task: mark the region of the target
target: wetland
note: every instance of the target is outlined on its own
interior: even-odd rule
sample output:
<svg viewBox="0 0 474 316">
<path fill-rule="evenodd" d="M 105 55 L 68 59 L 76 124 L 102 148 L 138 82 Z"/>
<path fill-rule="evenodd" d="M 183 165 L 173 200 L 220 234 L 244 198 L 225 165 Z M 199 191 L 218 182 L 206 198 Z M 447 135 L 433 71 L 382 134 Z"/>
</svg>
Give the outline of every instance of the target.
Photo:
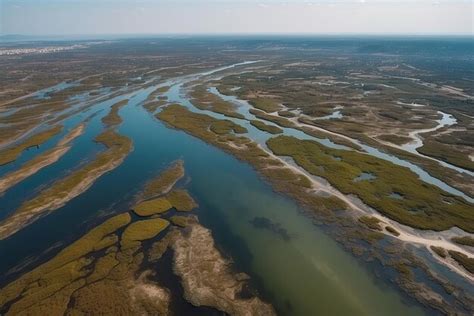
<svg viewBox="0 0 474 316">
<path fill-rule="evenodd" d="M 391 49 L 386 39 L 363 39 L 204 37 L 192 38 L 123 39 L 63 52 L 44 55 L 0 56 L 1 82 L 5 93 L 0 94 L 0 130 L 5 131 L 0 148 L 0 252 L 7 255 L 0 263 L 0 314 L 41 314 L 250 315 L 391 315 L 472 314 L 474 303 L 474 207 L 471 186 L 474 180 L 470 165 L 472 144 L 472 73 L 467 70 L 473 59 L 465 40 L 421 39 L 396 39 L 397 57 L 381 55 L 377 48 Z M 438 54 L 440 46 L 452 48 L 450 55 Z M 460 66 L 440 69 L 439 64 L 455 64 Z M 56 64 L 56 76 L 45 76 Z M 426 55 L 438 62 L 427 63 Z"/>
</svg>

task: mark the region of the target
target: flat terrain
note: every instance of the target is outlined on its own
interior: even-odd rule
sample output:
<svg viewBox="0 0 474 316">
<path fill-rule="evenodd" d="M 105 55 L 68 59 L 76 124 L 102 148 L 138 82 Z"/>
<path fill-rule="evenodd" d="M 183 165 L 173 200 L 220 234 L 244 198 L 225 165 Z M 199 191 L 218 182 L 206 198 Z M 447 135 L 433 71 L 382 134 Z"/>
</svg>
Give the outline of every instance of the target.
<svg viewBox="0 0 474 316">
<path fill-rule="evenodd" d="M 144 38 L 116 40 L 3 43 L 3 48 L 16 53 L 0 55 L 0 252 L 12 254 L 0 263 L 0 314 L 94 314 L 98 313 L 168 315 L 274 315 L 353 314 L 419 315 L 432 313 L 468 315 L 474 313 L 474 87 L 474 58 L 471 39 L 427 38 L 299 38 L 193 37 L 189 38 Z"/>
</svg>

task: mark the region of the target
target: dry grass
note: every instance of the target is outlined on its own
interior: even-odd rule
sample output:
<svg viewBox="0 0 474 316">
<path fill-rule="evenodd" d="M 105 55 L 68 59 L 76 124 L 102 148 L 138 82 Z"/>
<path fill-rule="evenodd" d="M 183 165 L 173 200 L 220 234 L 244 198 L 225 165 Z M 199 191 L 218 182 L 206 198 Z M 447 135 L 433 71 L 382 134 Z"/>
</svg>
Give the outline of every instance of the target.
<svg viewBox="0 0 474 316">
<path fill-rule="evenodd" d="M 183 190 L 175 190 L 166 195 L 167 200 L 171 203 L 174 208 L 179 211 L 185 211 L 187 212 L 192 210 L 198 206 L 198 205 L 194 200 L 189 194 L 187 191 Z"/>
<path fill-rule="evenodd" d="M 150 216 L 155 214 L 159 214 L 163 213 L 167 211 L 173 207 L 169 201 L 167 199 L 163 198 L 159 198 L 151 200 L 142 202 L 137 205 L 133 207 L 133 211 L 138 215 L 141 216 Z"/>
<path fill-rule="evenodd" d="M 168 227 L 169 223 L 166 219 L 157 218 L 151 219 L 138 221 L 134 222 L 127 227 L 122 235 L 121 244 L 121 248 L 125 249 L 136 246 L 137 242 L 154 238 L 156 236 L 162 231 Z"/>
<path fill-rule="evenodd" d="M 38 146 L 49 140 L 51 138 L 61 132 L 63 127 L 58 125 L 51 128 L 42 132 L 40 132 L 30 137 L 24 141 L 18 144 L 4 150 L 0 152 L 0 165 L 4 165 L 11 162 L 15 161 L 20 155 L 23 151 L 31 147 Z"/>
</svg>

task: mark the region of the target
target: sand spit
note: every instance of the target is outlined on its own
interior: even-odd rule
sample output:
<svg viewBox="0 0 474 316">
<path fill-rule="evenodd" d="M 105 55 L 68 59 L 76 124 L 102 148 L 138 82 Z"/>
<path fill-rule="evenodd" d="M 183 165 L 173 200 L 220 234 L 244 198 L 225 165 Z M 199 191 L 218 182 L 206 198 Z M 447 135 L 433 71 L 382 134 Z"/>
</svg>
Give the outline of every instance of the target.
<svg viewBox="0 0 474 316">
<path fill-rule="evenodd" d="M 8 189 L 34 174 L 40 170 L 54 163 L 70 150 L 70 143 L 82 134 L 85 128 L 85 124 L 82 123 L 69 132 L 65 137 L 58 142 L 57 146 L 39 155 L 26 163 L 17 170 L 7 174 L 2 178 L 0 180 L 0 194 L 8 190 Z"/>
<path fill-rule="evenodd" d="M 90 188 L 95 181 L 103 175 L 119 166 L 128 154 L 133 148 L 132 142 L 127 138 L 112 131 L 108 131 L 98 136 L 100 142 L 102 142 L 109 148 L 104 152 L 100 153 L 95 159 L 86 165 L 54 183 L 49 187 L 41 192 L 34 198 L 23 203 L 11 216 L 0 222 L 0 240 L 5 239 L 42 216 L 65 205 L 69 201 L 78 196 Z M 110 142 L 113 142 L 111 146 Z"/>
<path fill-rule="evenodd" d="M 443 237 L 439 236 L 438 239 L 423 236 L 422 232 L 401 224 L 384 216 L 352 197 L 346 195 L 340 192 L 324 181 L 318 181 L 318 179 L 301 168 L 273 154 L 271 151 L 259 146 L 260 148 L 264 150 L 274 159 L 279 161 L 287 168 L 296 174 L 300 174 L 306 176 L 311 182 L 313 192 L 319 193 L 323 192 L 336 197 L 345 202 L 350 209 L 357 212 L 362 215 L 369 215 L 375 217 L 380 220 L 380 223 L 383 228 L 390 227 L 395 227 L 399 235 L 395 236 L 385 229 L 382 229 L 381 233 L 404 242 L 425 247 L 432 253 L 430 246 L 441 247 L 449 251 L 451 250 L 459 252 L 470 258 L 474 258 L 474 254 L 466 249 Z M 455 272 L 474 283 L 474 277 L 458 265 L 448 258 L 441 258 L 435 255 L 435 258 Z M 463 232 L 463 236 L 469 233 Z"/>
<path fill-rule="evenodd" d="M 173 245 L 174 253 L 174 272 L 181 278 L 184 291 L 185 298 L 195 306 L 210 306 L 231 315 L 263 315 L 275 315 L 275 312 L 270 304 L 265 303 L 255 296 L 248 298 L 241 297 L 241 294 L 244 289 L 245 281 L 249 277 L 242 273 L 235 273 L 231 270 L 229 262 L 220 253 L 216 248 L 210 231 L 199 224 L 191 224 L 186 231 L 182 232 Z"/>
</svg>

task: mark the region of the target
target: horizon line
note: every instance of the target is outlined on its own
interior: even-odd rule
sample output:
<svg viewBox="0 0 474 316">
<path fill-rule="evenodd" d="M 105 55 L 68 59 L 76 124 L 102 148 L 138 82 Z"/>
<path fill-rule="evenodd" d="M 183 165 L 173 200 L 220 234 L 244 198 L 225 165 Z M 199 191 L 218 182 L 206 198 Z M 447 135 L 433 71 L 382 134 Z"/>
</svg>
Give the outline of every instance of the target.
<svg viewBox="0 0 474 316">
<path fill-rule="evenodd" d="M 247 33 L 237 32 L 215 33 L 173 33 L 104 33 L 90 34 L 86 33 L 60 34 L 47 34 L 5 33 L 0 33 L 0 38 L 10 37 L 47 38 L 68 38 L 81 37 L 85 38 L 90 37 L 120 37 L 124 38 L 131 37 L 169 37 L 178 36 L 201 37 L 205 36 L 214 37 L 226 36 L 231 37 L 239 37 L 246 36 L 250 37 L 255 36 L 282 36 L 291 37 L 295 36 L 308 37 L 314 36 L 329 37 L 339 37 L 343 36 L 354 37 L 459 37 L 474 38 L 474 33 L 358 33 L 354 32 L 342 33 L 330 33 L 308 32 L 291 32 L 285 33 L 281 32 Z"/>
</svg>

